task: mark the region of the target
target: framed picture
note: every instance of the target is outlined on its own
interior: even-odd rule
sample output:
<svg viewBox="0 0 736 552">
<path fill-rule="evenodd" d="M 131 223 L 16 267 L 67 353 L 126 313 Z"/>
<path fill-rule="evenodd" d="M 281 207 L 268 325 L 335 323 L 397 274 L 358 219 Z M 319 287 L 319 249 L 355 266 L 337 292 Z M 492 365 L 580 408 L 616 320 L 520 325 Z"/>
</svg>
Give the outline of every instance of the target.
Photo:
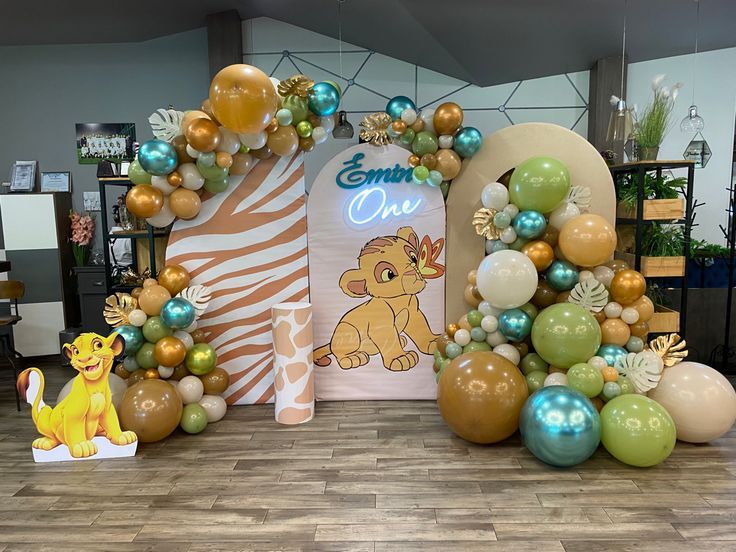
<svg viewBox="0 0 736 552">
<path fill-rule="evenodd" d="M 71 192 L 71 173 L 67 171 L 68 172 L 42 172 L 41 177 L 41 192 Z"/>
<path fill-rule="evenodd" d="M 101 206 L 100 191 L 84 191 L 83 194 L 83 200 L 84 210 L 89 212 L 101 210 Z"/>
<path fill-rule="evenodd" d="M 33 192 L 36 188 L 36 183 L 38 176 L 37 172 L 38 165 L 38 161 L 16 161 L 12 166 L 10 178 L 11 182 L 10 189 L 11 192 Z"/>
<path fill-rule="evenodd" d="M 79 164 L 96 164 L 103 160 L 117 164 L 134 159 L 133 145 L 136 140 L 135 123 L 77 123 L 76 128 L 76 147 Z"/>
</svg>

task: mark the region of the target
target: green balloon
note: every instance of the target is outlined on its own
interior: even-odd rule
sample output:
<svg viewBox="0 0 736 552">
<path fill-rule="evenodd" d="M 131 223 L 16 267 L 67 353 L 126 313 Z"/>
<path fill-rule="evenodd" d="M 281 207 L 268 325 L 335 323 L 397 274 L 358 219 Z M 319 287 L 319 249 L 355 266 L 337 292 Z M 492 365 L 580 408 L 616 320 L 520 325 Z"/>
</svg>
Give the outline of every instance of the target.
<svg viewBox="0 0 736 552">
<path fill-rule="evenodd" d="M 139 367 L 143 369 L 149 369 L 158 367 L 158 362 L 155 357 L 154 351 L 155 349 L 155 344 L 147 342 L 143 344 L 136 354 L 135 359 Z"/>
<path fill-rule="evenodd" d="M 296 126 L 297 135 L 303 138 L 309 138 L 312 134 L 313 128 L 310 122 L 306 120 L 298 122 Z"/>
<path fill-rule="evenodd" d="M 219 193 L 224 191 L 227 189 L 229 182 L 229 178 L 225 177 L 224 179 L 218 180 L 205 180 L 204 186 L 203 186 L 205 190 L 211 193 Z"/>
<path fill-rule="evenodd" d="M 523 311 L 534 321 L 538 315 L 539 311 L 537 307 L 531 303 L 527 303 L 517 308 Z"/>
<path fill-rule="evenodd" d="M 535 350 L 546 362 L 559 368 L 566 369 L 577 363 L 583 363 L 595 355 L 601 344 L 601 330 L 597 321 L 586 309 L 571 303 L 559 303 L 546 308 L 539 313 L 532 326 L 531 338 Z"/>
<path fill-rule="evenodd" d="M 173 333 L 172 329 L 164 324 L 159 316 L 154 316 L 147 319 L 142 328 L 142 332 L 147 341 L 151 343 L 155 343 L 164 337 L 171 336 Z"/>
<path fill-rule="evenodd" d="M 453 359 L 446 358 L 448 359 L 443 359 L 440 363 L 438 372 L 435 375 L 437 383 L 438 382 L 444 370 L 445 370 L 452 360 Z"/>
<path fill-rule="evenodd" d="M 665 460 L 673 450 L 676 440 L 676 429 L 673 421 L 668 412 L 659 404 L 645 396 L 636 394 L 625 394 L 612 399 L 601 409 L 601 441 L 608 452 L 621 462 L 632 466 L 645 467 L 653 466 Z"/>
<path fill-rule="evenodd" d="M 620 375 L 617 382 L 621 390 L 621 395 L 636 393 L 635 387 L 631 381 L 625 376 Z"/>
<path fill-rule="evenodd" d="M 438 149 L 438 139 L 434 134 L 428 131 L 419 131 L 416 135 L 412 143 L 412 149 L 413 153 L 421 157 L 421 156 L 429 153 L 432 154 L 436 153 Z"/>
<path fill-rule="evenodd" d="M 533 371 L 528 374 L 525 377 L 528 389 L 530 395 L 534 392 L 544 386 L 544 382 L 548 375 L 547 372 L 541 371 Z"/>
<path fill-rule="evenodd" d="M 478 351 L 492 351 L 492 347 L 484 341 L 479 342 L 477 341 L 472 341 L 468 345 L 463 346 L 463 354 Z"/>
<path fill-rule="evenodd" d="M 548 213 L 552 211 L 565 199 L 570 187 L 570 178 L 566 166 L 558 160 L 550 157 L 534 157 L 523 162 L 516 167 L 510 178 L 509 189 L 510 202 L 516 205 L 521 210 L 530 210 Z"/>
<path fill-rule="evenodd" d="M 471 309 L 467 314 L 467 319 L 469 324 L 473 327 L 477 327 L 481 325 L 481 322 L 484 316 L 481 312 L 475 309 Z"/>
<path fill-rule="evenodd" d="M 405 132 L 401 135 L 400 140 L 403 144 L 408 145 L 412 143 L 414 139 L 416 134 L 414 130 L 410 128 L 407 128 Z"/>
<path fill-rule="evenodd" d="M 196 434 L 201 432 L 207 427 L 207 414 L 204 408 L 200 405 L 196 403 L 192 403 L 184 406 L 180 423 L 181 428 L 186 432 L 192 434 Z"/>
<path fill-rule="evenodd" d="M 137 184 L 151 184 L 151 174 L 147 173 L 142 167 L 137 159 L 136 159 L 130 163 L 128 170 L 128 178 L 132 183 Z"/>
<path fill-rule="evenodd" d="M 529 353 L 521 359 L 520 367 L 525 376 L 533 372 L 540 371 L 546 373 L 548 372 L 549 364 L 536 353 Z"/>
<path fill-rule="evenodd" d="M 422 182 L 428 178 L 429 174 L 429 170 L 426 166 L 419 165 L 413 168 L 413 178 L 418 181 Z"/>
<path fill-rule="evenodd" d="M 217 356 L 214 350 L 209 344 L 203 343 L 197 343 L 187 353 L 185 359 L 185 367 L 193 374 L 199 376 L 207 374 L 214 369 L 217 361 Z"/>
<path fill-rule="evenodd" d="M 440 189 L 443 195 L 443 198 L 447 199 L 448 193 L 449 195 L 450 182 L 448 181 L 443 181 L 440 185 Z"/>
<path fill-rule="evenodd" d="M 225 179 L 228 175 L 228 168 L 220 167 L 214 163 L 212 166 L 208 166 L 202 163 L 198 160 L 196 166 L 202 176 L 207 180 L 221 180 Z"/>
<path fill-rule="evenodd" d="M 293 118 L 292 123 L 295 125 L 300 122 L 307 119 L 309 114 L 308 107 L 308 100 L 295 95 L 292 95 L 285 97 L 282 103 L 282 107 L 291 111 Z"/>
<path fill-rule="evenodd" d="M 586 363 L 578 363 L 569 368 L 567 374 L 568 386 L 578 391 L 587 397 L 592 398 L 599 395 L 603 389 L 604 381 L 602 374 L 598 369 Z"/>
</svg>

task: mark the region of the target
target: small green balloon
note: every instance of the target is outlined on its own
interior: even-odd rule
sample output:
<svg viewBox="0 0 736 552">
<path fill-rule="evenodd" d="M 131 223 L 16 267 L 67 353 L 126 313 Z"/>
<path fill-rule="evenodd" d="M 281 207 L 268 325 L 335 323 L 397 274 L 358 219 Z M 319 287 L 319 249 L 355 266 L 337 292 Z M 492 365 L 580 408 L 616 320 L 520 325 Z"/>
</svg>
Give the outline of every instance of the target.
<svg viewBox="0 0 736 552">
<path fill-rule="evenodd" d="M 604 380 L 600 371 L 596 368 L 586 363 L 578 363 L 569 368 L 567 374 L 568 386 L 578 391 L 587 397 L 592 398 L 598 396 L 604 388 Z"/>
<path fill-rule="evenodd" d="M 534 321 L 537 316 L 539 311 L 537 307 L 531 303 L 527 303 L 517 308 L 523 311 Z"/>
<path fill-rule="evenodd" d="M 200 162 L 200 158 L 197 161 L 197 168 L 202 176 L 207 180 L 222 180 L 228 176 L 228 168 L 224 167 L 220 167 L 216 165 L 208 166 Z"/>
<path fill-rule="evenodd" d="M 444 359 L 440 362 L 439 367 L 439 369 L 435 376 L 436 377 L 436 381 L 439 381 L 439 379 L 444 371 L 453 359 L 449 359 Z"/>
<path fill-rule="evenodd" d="M 291 95 L 284 98 L 282 103 L 282 107 L 288 109 L 292 114 L 292 123 L 295 124 L 307 119 L 309 114 L 308 107 L 308 100 L 295 95 Z"/>
<path fill-rule="evenodd" d="M 616 382 L 606 382 L 603 387 L 601 395 L 604 401 L 609 401 L 621 395 L 621 389 L 620 385 Z"/>
<path fill-rule="evenodd" d="M 154 350 L 155 352 L 155 344 L 147 342 L 143 344 L 136 354 L 135 359 L 139 367 L 143 369 L 149 369 L 158 367 L 158 362 L 155 357 Z"/>
<path fill-rule="evenodd" d="M 204 408 L 200 405 L 196 403 L 184 405 L 180 424 L 181 428 L 186 432 L 190 434 L 196 434 L 201 432 L 207 427 L 207 414 Z"/>
<path fill-rule="evenodd" d="M 619 376 L 617 382 L 621 390 L 621 395 L 636 393 L 635 387 L 631 381 L 625 376 Z"/>
<path fill-rule="evenodd" d="M 313 128 L 310 122 L 306 120 L 304 120 L 297 123 L 296 128 L 297 135 L 303 138 L 309 138 L 312 134 Z"/>
<path fill-rule="evenodd" d="M 124 358 L 123 364 L 125 369 L 126 370 L 131 373 L 141 368 L 140 367 L 137 362 L 134 356 L 129 356 Z"/>
<path fill-rule="evenodd" d="M 553 211 L 565 198 L 570 188 L 570 180 L 569 173 L 565 165 L 557 159 L 546 157 L 533 157 L 523 162 L 516 167 L 510 178 L 509 189 L 510 202 L 516 205 L 522 210 L 531 210 L 546 213 Z"/>
<path fill-rule="evenodd" d="M 473 327 L 470 332 L 471 340 L 478 342 L 482 342 L 486 340 L 487 334 L 482 328 L 478 327 Z"/>
<path fill-rule="evenodd" d="M 202 167 L 208 168 L 215 166 L 216 156 L 216 152 L 201 152 L 198 157 L 196 163 L 198 168 L 201 173 Z"/>
<path fill-rule="evenodd" d="M 518 251 L 520 251 L 530 240 L 521 237 L 517 237 L 510 245 L 509 243 L 509 248 Z"/>
<path fill-rule="evenodd" d="M 429 170 L 426 166 L 419 165 L 414 167 L 413 171 L 412 176 L 414 180 L 422 182 L 428 178 L 429 174 Z"/>
<path fill-rule="evenodd" d="M 293 120 L 293 116 L 291 112 L 287 109 L 282 108 L 276 112 L 275 117 L 280 126 L 285 126 L 291 124 Z"/>
<path fill-rule="evenodd" d="M 164 324 L 159 316 L 154 316 L 147 319 L 142 328 L 142 332 L 147 341 L 151 343 L 155 343 L 164 337 L 171 336 L 173 333 L 172 329 Z"/>
<path fill-rule="evenodd" d="M 410 128 L 407 128 L 405 132 L 401 135 L 400 140 L 404 145 L 410 145 L 413 141 L 415 137 L 416 134 L 414 130 Z"/>
<path fill-rule="evenodd" d="M 525 376 L 533 372 L 539 371 L 547 374 L 549 368 L 549 364 L 536 353 L 532 352 L 524 356 L 521 360 L 520 367 Z"/>
<path fill-rule="evenodd" d="M 134 184 L 150 184 L 152 175 L 146 172 L 142 167 L 137 159 L 136 159 L 130 163 L 128 170 L 128 179 Z"/>
<path fill-rule="evenodd" d="M 440 189 L 443 195 L 443 198 L 447 199 L 448 193 L 449 195 L 450 182 L 448 181 L 443 181 L 440 185 Z"/>
<path fill-rule="evenodd" d="M 495 227 L 502 229 L 510 226 L 511 222 L 511 218 L 508 213 L 503 211 L 499 211 L 494 215 L 493 219 L 493 223 Z"/>
<path fill-rule="evenodd" d="M 644 347 L 644 341 L 639 337 L 635 336 L 631 336 L 627 342 L 625 348 L 630 352 L 637 353 L 643 351 Z"/>
<path fill-rule="evenodd" d="M 187 353 L 185 359 L 185 367 L 193 374 L 199 376 L 207 374 L 214 369 L 217 361 L 217 356 L 214 350 L 209 344 L 203 343 L 197 343 Z"/>
<path fill-rule="evenodd" d="M 541 371 L 533 371 L 525 375 L 525 378 L 527 383 L 528 389 L 530 395 L 534 392 L 544 386 L 544 382 L 548 375 L 547 372 Z"/>
<path fill-rule="evenodd" d="M 428 131 L 419 131 L 412 142 L 412 149 L 413 153 L 421 157 L 421 156 L 429 153 L 432 154 L 436 153 L 438 149 L 438 139 L 434 134 Z"/>
<path fill-rule="evenodd" d="M 481 322 L 484 316 L 481 312 L 475 309 L 471 309 L 467 314 L 467 319 L 469 324 L 473 327 L 477 327 L 481 325 Z"/>
<path fill-rule="evenodd" d="M 536 352 L 547 362 L 559 368 L 566 369 L 577 363 L 583 363 L 595 355 L 601 343 L 601 329 L 596 319 L 585 309 L 575 304 L 566 302 L 549 306 L 540 312 L 534 321 L 531 334 L 532 343 Z"/>
<path fill-rule="evenodd" d="M 442 355 L 441 354 L 438 350 L 435 350 L 433 355 L 434 359 L 434 361 L 433 365 L 435 368 L 439 368 L 440 364 L 440 363 L 443 359 Z"/>
<path fill-rule="evenodd" d="M 229 177 L 225 177 L 224 179 L 218 180 L 205 180 L 204 186 L 203 186 L 205 190 L 211 193 L 220 193 L 226 190 L 228 186 L 229 182 Z"/>
<path fill-rule="evenodd" d="M 480 342 L 476 341 L 471 341 L 468 345 L 464 346 L 462 350 L 463 354 L 478 351 L 491 351 L 492 347 L 484 341 Z"/>
</svg>

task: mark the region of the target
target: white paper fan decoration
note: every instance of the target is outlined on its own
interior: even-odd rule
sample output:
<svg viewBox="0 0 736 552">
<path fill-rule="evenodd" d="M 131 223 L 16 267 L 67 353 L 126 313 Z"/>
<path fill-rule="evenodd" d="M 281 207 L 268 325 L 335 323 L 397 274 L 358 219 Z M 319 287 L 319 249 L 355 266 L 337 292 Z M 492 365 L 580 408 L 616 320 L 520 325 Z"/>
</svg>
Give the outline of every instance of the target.
<svg viewBox="0 0 736 552">
<path fill-rule="evenodd" d="M 590 187 L 577 185 L 570 188 L 566 197 L 566 201 L 576 205 L 582 213 L 588 211 L 590 207 L 592 197 L 592 193 Z"/>
<path fill-rule="evenodd" d="M 211 297 L 211 293 L 209 288 L 203 285 L 192 285 L 182 290 L 177 296 L 185 299 L 191 303 L 195 310 L 198 319 L 206 310 Z"/>
<path fill-rule="evenodd" d="M 155 137 L 164 141 L 171 142 L 177 136 L 182 134 L 181 128 L 181 124 L 184 113 L 173 109 L 168 109 L 159 108 L 149 116 L 148 120 L 151 125 L 152 131 Z"/>
<path fill-rule="evenodd" d="M 625 375 L 631 382 L 638 393 L 644 393 L 656 387 L 661 379 L 663 368 L 663 364 L 656 354 L 649 351 L 644 351 L 637 353 L 629 353 L 625 356 L 617 358 L 615 365 L 620 374 Z"/>
<path fill-rule="evenodd" d="M 591 312 L 601 312 L 608 302 L 609 294 L 604 285 L 594 278 L 590 278 L 581 282 L 577 283 L 571 291 L 567 301 L 582 307 Z"/>
</svg>

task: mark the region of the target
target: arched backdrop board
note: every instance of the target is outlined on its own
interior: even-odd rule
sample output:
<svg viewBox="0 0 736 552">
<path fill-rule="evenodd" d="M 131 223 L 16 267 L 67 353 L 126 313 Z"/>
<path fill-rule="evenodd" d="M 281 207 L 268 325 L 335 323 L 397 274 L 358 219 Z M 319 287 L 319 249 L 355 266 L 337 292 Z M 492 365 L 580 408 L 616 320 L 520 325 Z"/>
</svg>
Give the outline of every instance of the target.
<svg viewBox="0 0 736 552">
<path fill-rule="evenodd" d="M 315 351 L 315 386 L 317 398 L 323 400 L 395 399 L 435 399 L 436 391 L 431 343 L 444 326 L 444 258 L 445 212 L 441 190 L 429 186 L 412 184 L 406 150 L 394 145 L 379 147 L 361 144 L 342 151 L 324 166 L 312 186 L 307 202 L 308 224 L 310 300 L 313 307 L 313 328 Z M 405 371 L 391 371 L 384 366 L 394 358 L 396 369 L 413 356 L 416 365 Z M 423 276 L 419 278 L 409 259 L 412 251 L 421 252 L 423 243 L 428 256 L 419 258 L 416 264 Z M 349 369 L 340 368 L 340 357 L 346 364 L 368 362 Z"/>
<path fill-rule="evenodd" d="M 481 190 L 486 184 L 493 182 L 525 160 L 537 156 L 547 156 L 557 158 L 565 164 L 569 171 L 572 185 L 589 186 L 592 193 L 590 212 L 599 214 L 615 225 L 615 193 L 612 178 L 605 162 L 593 146 L 578 134 L 558 125 L 543 123 L 525 123 L 511 126 L 498 131 L 485 138 L 481 150 L 465 163 L 461 172 L 453 181 L 447 201 L 447 230 L 446 323 L 456 322 L 469 309 L 464 300 L 463 291 L 467 284 L 467 272 L 476 268 L 485 255 L 484 238 L 476 234 L 472 224 L 473 213 L 481 207 L 480 198 Z"/>
<path fill-rule="evenodd" d="M 193 283 L 206 285 L 212 289 L 212 299 L 198 326 L 207 333 L 207 341 L 217 350 L 219 366 L 230 372 L 231 382 L 225 394 L 228 404 L 249 404 L 273 401 L 271 307 L 276 303 L 307 300 L 308 294 L 306 219 L 303 160 L 300 152 L 291 157 L 284 158 L 275 156 L 257 163 L 246 177 L 231 177 L 228 190 L 203 199 L 201 213 L 192 221 L 177 220 L 174 224 L 166 251 L 166 263 L 180 264 L 190 272 Z"/>
</svg>

